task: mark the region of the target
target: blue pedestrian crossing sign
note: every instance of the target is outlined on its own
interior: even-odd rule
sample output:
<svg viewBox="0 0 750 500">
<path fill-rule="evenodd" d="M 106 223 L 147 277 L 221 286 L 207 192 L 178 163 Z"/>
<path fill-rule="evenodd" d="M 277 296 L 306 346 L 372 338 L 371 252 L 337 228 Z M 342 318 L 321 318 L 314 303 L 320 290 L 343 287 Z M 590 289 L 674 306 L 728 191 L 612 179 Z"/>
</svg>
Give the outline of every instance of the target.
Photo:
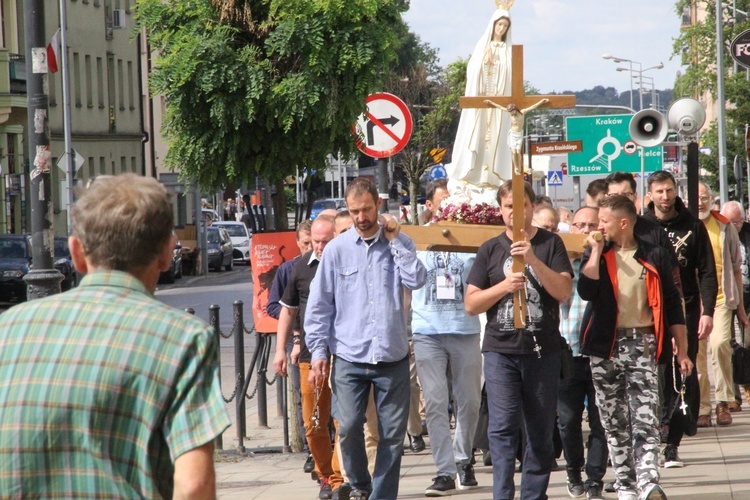
<svg viewBox="0 0 750 500">
<path fill-rule="evenodd" d="M 549 171 L 547 174 L 547 184 L 550 186 L 563 186 L 563 175 L 562 171 Z"/>
<path fill-rule="evenodd" d="M 437 164 L 430 168 L 429 175 L 429 180 L 434 181 L 438 179 L 445 178 L 447 177 L 447 172 L 443 164 Z"/>
</svg>

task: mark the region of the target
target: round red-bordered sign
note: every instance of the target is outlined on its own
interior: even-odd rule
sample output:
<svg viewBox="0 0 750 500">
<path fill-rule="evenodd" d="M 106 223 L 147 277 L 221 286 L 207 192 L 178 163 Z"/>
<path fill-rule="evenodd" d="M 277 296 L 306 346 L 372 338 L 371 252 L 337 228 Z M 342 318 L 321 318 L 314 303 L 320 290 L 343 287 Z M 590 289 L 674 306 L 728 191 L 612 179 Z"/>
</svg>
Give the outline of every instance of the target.
<svg viewBox="0 0 750 500">
<path fill-rule="evenodd" d="M 403 149 L 410 139 L 413 125 L 411 115 L 405 103 L 394 95 L 387 93 L 375 93 L 366 98 L 367 112 L 359 116 L 357 121 L 353 126 L 357 146 L 363 153 L 376 158 L 386 158 L 394 155 Z"/>
</svg>

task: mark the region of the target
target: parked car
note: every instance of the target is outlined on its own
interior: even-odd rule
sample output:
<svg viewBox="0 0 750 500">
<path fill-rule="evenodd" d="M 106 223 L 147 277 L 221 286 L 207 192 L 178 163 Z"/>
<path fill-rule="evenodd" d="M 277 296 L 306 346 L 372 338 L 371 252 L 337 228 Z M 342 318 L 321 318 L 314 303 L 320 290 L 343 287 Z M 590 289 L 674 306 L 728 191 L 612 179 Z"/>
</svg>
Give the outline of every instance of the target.
<svg viewBox="0 0 750 500">
<path fill-rule="evenodd" d="M 183 275 L 182 256 L 182 246 L 180 241 L 176 240 L 171 262 L 169 269 L 161 272 L 159 280 L 160 283 L 165 283 L 170 284 L 174 283 L 176 279 L 180 279 Z"/>
<path fill-rule="evenodd" d="M 249 266 L 250 260 L 250 244 L 251 234 L 244 222 L 218 221 L 212 226 L 224 228 L 230 236 L 233 246 L 233 259 Z"/>
<path fill-rule="evenodd" d="M 406 205 L 410 204 L 410 195 L 405 191 L 403 195 L 402 193 L 401 200 L 401 204 Z M 418 204 L 424 204 L 426 201 L 426 196 L 422 194 L 418 194 L 417 199 Z"/>
<path fill-rule="evenodd" d="M 7 234 L 5 235 L 0 235 L 0 301 L 7 302 L 13 301 L 24 302 L 27 298 L 27 285 L 22 278 L 29 272 L 31 264 L 31 247 L 28 235 L 15 235 Z"/>
<path fill-rule="evenodd" d="M 217 211 L 210 209 L 206 208 L 202 208 L 202 214 L 204 218 L 208 223 L 210 225 L 217 221 L 221 220 L 221 219 Z"/>
<path fill-rule="evenodd" d="M 61 283 L 61 291 L 66 291 L 76 286 L 78 282 L 78 277 L 73 263 L 68 245 L 68 237 L 55 237 L 54 242 L 54 267 L 63 274 L 64 277 Z"/>
<path fill-rule="evenodd" d="M 211 226 L 207 228 L 207 242 L 208 264 L 209 269 L 213 268 L 218 271 L 221 271 L 223 266 L 227 270 L 233 270 L 233 247 L 231 239 L 224 227 Z"/>
<path fill-rule="evenodd" d="M 346 209 L 346 202 L 344 198 L 329 198 L 325 199 L 319 199 L 314 201 L 311 208 L 310 219 L 313 220 L 324 210 L 328 209 L 341 210 Z"/>
</svg>

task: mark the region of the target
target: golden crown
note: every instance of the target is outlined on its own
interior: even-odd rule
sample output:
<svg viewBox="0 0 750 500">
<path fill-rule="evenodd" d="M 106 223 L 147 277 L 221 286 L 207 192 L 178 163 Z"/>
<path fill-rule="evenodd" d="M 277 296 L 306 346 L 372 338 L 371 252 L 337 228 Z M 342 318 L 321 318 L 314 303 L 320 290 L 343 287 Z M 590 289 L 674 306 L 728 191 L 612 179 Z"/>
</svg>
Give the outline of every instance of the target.
<svg viewBox="0 0 750 500">
<path fill-rule="evenodd" d="M 495 0 L 496 7 L 499 9 L 509 10 L 512 6 L 514 4 L 514 0 Z"/>
</svg>

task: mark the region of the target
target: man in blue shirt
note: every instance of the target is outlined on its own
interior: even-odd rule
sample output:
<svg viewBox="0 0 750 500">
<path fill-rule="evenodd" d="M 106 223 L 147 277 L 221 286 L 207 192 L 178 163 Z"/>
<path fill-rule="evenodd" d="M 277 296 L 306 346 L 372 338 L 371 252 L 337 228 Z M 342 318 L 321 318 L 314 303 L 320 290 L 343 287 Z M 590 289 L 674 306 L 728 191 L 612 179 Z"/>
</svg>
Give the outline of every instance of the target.
<svg viewBox="0 0 750 500">
<path fill-rule="evenodd" d="M 464 309 L 463 299 L 466 291 L 466 280 L 475 259 L 475 254 L 449 252 L 420 251 L 416 254 L 428 271 L 428 282 L 426 286 L 414 292 L 411 303 L 413 313 L 412 318 L 413 342 L 417 371 L 424 395 L 427 428 L 437 473 L 432 485 L 425 490 L 428 497 L 449 495 L 455 492 L 457 481 L 459 489 L 469 489 L 478 487 L 471 461 L 473 443 L 481 400 L 481 382 L 480 321 L 478 316 L 469 316 Z M 440 179 L 428 184 L 426 205 L 431 212 L 437 210 L 442 200 L 448 197 L 447 179 Z M 455 420 L 455 436 L 452 440 L 448 412 L 451 387 Z M 450 370 L 450 381 L 445 375 Z"/>
<path fill-rule="evenodd" d="M 334 404 L 337 410 L 342 458 L 353 489 L 350 498 L 392 499 L 397 497 L 403 441 L 406 431 L 410 395 L 408 345 L 403 303 L 403 288 L 418 289 L 426 283 L 426 270 L 417 258 L 413 241 L 399 232 L 398 223 L 378 215 L 381 201 L 374 183 L 367 178 L 357 178 L 349 184 L 346 193 L 347 206 L 354 222 L 355 231 L 348 231 L 334 240 L 327 246 L 312 285 L 304 324 L 307 345 L 312 357 L 311 369 L 316 383 L 321 383 L 328 371 L 328 350 L 332 356 L 331 382 Z M 381 432 L 373 479 L 368 472 L 363 430 L 367 400 L 372 388 Z"/>
</svg>

